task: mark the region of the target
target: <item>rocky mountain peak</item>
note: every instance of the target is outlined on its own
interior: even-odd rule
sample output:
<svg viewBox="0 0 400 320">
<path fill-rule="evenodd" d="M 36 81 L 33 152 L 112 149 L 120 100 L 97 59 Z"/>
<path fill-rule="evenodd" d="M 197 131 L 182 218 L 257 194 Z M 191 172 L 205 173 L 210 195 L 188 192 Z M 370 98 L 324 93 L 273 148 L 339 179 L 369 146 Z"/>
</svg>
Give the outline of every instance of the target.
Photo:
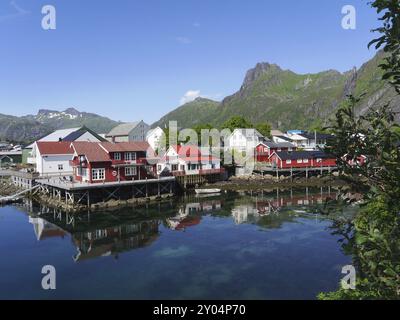
<svg viewBox="0 0 400 320">
<path fill-rule="evenodd" d="M 260 62 L 262 63 L 257 63 L 255 67 L 249 70 L 246 75 L 243 83 L 243 87 L 245 88 L 252 85 L 252 84 L 264 74 L 273 71 L 282 71 L 280 67 L 278 65 L 274 64 L 270 64 L 266 62 Z"/>
</svg>

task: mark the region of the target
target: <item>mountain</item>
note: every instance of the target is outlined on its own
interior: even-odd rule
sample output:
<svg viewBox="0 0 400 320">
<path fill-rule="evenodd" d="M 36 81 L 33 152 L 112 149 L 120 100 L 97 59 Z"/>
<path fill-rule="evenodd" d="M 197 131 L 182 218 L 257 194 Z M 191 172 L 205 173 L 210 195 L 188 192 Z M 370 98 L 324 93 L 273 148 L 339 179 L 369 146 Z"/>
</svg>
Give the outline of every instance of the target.
<svg viewBox="0 0 400 320">
<path fill-rule="evenodd" d="M 91 113 L 81 112 L 73 108 L 69 108 L 63 111 L 40 109 L 37 115 L 30 115 L 18 117 L 0 114 L 0 141 L 4 140 L 21 143 L 28 143 L 58 129 L 73 128 L 75 127 L 86 126 L 98 133 L 104 133 L 108 132 L 119 123 L 110 119 Z"/>
<path fill-rule="evenodd" d="M 202 99 L 183 105 L 155 123 L 162 126 L 169 120 L 178 120 L 178 127 L 190 127 L 199 123 L 209 123 L 217 127 L 233 116 L 239 115 L 244 117 L 255 124 L 261 122 L 269 122 L 275 128 L 284 130 L 289 129 L 309 129 L 314 127 L 327 125 L 338 107 L 348 94 L 359 94 L 367 92 L 359 105 L 357 110 L 360 114 L 365 112 L 368 107 L 391 101 L 394 106 L 398 105 L 399 97 L 392 88 L 381 80 L 382 71 L 379 67 L 380 62 L 383 58 L 383 53 L 379 52 L 375 57 L 360 68 L 343 73 L 334 70 L 330 70 L 314 74 L 298 74 L 289 70 L 283 70 L 277 64 L 258 63 L 253 69 L 249 70 L 239 91 L 220 102 L 205 103 Z"/>
<path fill-rule="evenodd" d="M 169 113 L 157 122 L 153 124 L 153 127 L 158 126 L 163 128 L 171 121 L 177 121 L 179 126 L 183 123 L 191 127 L 195 126 L 198 124 L 211 123 L 216 114 L 218 110 L 219 104 L 218 102 L 200 97 L 191 102 L 187 103 L 173 111 Z"/>
</svg>

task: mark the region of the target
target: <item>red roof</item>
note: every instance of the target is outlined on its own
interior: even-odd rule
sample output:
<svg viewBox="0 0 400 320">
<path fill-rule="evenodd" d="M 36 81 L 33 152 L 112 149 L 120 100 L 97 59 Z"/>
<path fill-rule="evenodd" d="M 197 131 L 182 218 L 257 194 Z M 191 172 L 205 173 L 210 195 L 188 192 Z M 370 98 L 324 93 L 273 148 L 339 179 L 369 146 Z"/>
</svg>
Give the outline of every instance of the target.
<svg viewBox="0 0 400 320">
<path fill-rule="evenodd" d="M 37 141 L 39 142 L 36 142 L 38 149 L 41 155 L 63 155 L 67 154 L 69 155 L 74 153 L 72 148 L 70 146 L 71 142 L 43 142 Z"/>
<path fill-rule="evenodd" d="M 137 141 L 135 142 L 123 142 L 117 143 L 105 142 L 101 143 L 104 149 L 105 149 L 109 152 L 130 152 L 147 151 L 150 147 L 149 143 L 145 141 Z"/>
<path fill-rule="evenodd" d="M 107 162 L 111 161 L 109 154 L 100 146 L 100 143 L 92 142 L 72 142 L 72 145 L 74 149 L 78 156 L 84 155 L 86 158 L 88 162 Z"/>
<path fill-rule="evenodd" d="M 203 155 L 200 150 L 197 146 L 189 145 L 184 146 L 180 145 L 176 145 L 174 146 L 170 146 L 177 152 L 180 159 L 186 162 L 197 162 L 212 161 L 216 161 L 220 159 L 210 155 Z"/>
</svg>

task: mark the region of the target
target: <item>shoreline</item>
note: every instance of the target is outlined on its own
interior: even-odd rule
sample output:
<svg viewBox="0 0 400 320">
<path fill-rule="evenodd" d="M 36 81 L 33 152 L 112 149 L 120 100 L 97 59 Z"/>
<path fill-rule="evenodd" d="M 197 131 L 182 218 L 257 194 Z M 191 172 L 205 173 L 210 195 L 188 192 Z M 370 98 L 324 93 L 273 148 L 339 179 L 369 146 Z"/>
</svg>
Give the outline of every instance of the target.
<svg viewBox="0 0 400 320">
<path fill-rule="evenodd" d="M 281 180 L 258 177 L 250 176 L 248 177 L 243 177 L 231 179 L 227 181 L 219 182 L 205 185 L 204 187 L 209 187 L 218 188 L 224 191 L 252 191 L 273 190 L 279 188 L 284 189 L 288 188 L 303 187 L 321 187 L 328 186 L 337 187 L 344 186 L 345 182 L 338 177 L 328 176 L 322 177 L 298 178 L 291 180 Z"/>
</svg>

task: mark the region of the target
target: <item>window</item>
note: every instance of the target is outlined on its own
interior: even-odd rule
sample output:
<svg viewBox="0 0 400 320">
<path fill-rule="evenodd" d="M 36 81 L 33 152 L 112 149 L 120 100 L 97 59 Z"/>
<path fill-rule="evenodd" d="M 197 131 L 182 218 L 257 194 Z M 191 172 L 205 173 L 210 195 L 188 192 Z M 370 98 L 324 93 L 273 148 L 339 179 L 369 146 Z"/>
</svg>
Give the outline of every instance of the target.
<svg viewBox="0 0 400 320">
<path fill-rule="evenodd" d="M 87 168 L 85 168 L 79 167 L 77 171 L 77 176 L 86 177 L 87 177 Z"/>
<path fill-rule="evenodd" d="M 128 161 L 132 161 L 136 160 L 136 153 L 132 152 L 129 152 L 125 153 L 125 160 Z"/>
<path fill-rule="evenodd" d="M 137 168 L 135 167 L 126 167 L 125 170 L 125 176 L 136 176 L 137 174 Z"/>
<path fill-rule="evenodd" d="M 308 163 L 310 161 L 307 159 L 303 159 L 303 163 Z"/>
<path fill-rule="evenodd" d="M 105 180 L 105 169 L 92 169 L 92 180 Z"/>
<path fill-rule="evenodd" d="M 157 166 L 159 172 L 160 171 L 162 170 L 162 166 L 160 165 Z"/>
<path fill-rule="evenodd" d="M 121 160 L 121 153 L 114 153 L 114 160 Z"/>
<path fill-rule="evenodd" d="M 58 170 L 61 171 L 63 170 L 63 165 L 61 164 L 58 165 Z"/>
<path fill-rule="evenodd" d="M 291 164 L 292 162 L 289 158 L 287 161 L 286 159 L 286 164 Z"/>
<path fill-rule="evenodd" d="M 175 164 L 171 166 L 171 170 L 174 171 L 178 171 L 178 165 Z"/>
<path fill-rule="evenodd" d="M 321 163 L 322 161 L 322 159 L 321 158 L 317 158 L 316 161 L 317 163 Z"/>
<path fill-rule="evenodd" d="M 300 164 L 304 162 L 303 161 L 302 159 L 298 159 L 297 162 L 298 163 Z"/>
</svg>

